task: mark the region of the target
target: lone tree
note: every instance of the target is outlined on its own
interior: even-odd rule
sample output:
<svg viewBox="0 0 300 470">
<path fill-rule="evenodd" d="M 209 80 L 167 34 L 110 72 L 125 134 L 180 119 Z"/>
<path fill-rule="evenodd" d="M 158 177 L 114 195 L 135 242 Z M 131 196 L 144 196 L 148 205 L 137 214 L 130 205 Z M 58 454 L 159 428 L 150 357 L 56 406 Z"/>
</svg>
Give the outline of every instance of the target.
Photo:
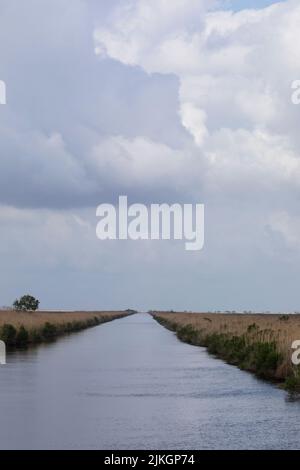
<svg viewBox="0 0 300 470">
<path fill-rule="evenodd" d="M 13 303 L 13 308 L 18 311 L 34 311 L 38 310 L 40 302 L 32 296 L 28 295 L 24 295 L 26 296 L 22 296 L 19 300 L 15 300 L 14 305 Z"/>
</svg>

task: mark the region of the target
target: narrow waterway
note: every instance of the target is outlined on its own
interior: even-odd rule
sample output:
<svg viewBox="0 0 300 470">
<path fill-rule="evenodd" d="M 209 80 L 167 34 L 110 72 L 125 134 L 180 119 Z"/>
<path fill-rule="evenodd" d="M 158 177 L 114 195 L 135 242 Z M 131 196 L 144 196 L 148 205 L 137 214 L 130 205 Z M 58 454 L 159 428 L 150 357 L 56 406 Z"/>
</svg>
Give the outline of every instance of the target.
<svg viewBox="0 0 300 470">
<path fill-rule="evenodd" d="M 170 332 L 155 322 L 150 315 L 137 314 L 59 340 L 53 344 L 8 355 L 8 365 L 0 367 L 0 449 L 7 449 L 249 449 L 277 449 L 300 448 L 300 403 L 291 401 L 286 393 L 271 385 L 258 380 L 250 374 L 228 365 L 208 355 L 204 349 L 182 343 Z"/>
</svg>

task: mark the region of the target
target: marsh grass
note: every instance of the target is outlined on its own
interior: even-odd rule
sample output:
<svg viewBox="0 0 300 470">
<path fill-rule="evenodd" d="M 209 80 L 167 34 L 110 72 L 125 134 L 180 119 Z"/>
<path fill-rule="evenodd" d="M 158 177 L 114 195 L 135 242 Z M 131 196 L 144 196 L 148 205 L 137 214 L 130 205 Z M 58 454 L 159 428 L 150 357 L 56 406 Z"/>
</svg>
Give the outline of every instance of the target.
<svg viewBox="0 0 300 470">
<path fill-rule="evenodd" d="M 263 378 L 285 382 L 287 388 L 300 391 L 300 374 L 298 368 L 292 364 L 291 357 L 293 352 L 291 348 L 293 341 L 300 339 L 300 315 L 250 314 L 225 314 L 203 313 L 172 313 L 160 312 L 153 315 L 155 319 L 168 328 L 176 332 L 179 339 L 192 344 L 207 347 L 209 352 L 243 369 L 251 371 Z"/>
<path fill-rule="evenodd" d="M 0 340 L 3 340 L 8 348 L 17 348 L 26 347 L 31 344 L 35 344 L 43 342 L 51 341 L 60 336 L 95 326 L 106 322 L 129 315 L 127 312 L 17 312 L 12 310 L 10 311 L 0 311 Z"/>
</svg>

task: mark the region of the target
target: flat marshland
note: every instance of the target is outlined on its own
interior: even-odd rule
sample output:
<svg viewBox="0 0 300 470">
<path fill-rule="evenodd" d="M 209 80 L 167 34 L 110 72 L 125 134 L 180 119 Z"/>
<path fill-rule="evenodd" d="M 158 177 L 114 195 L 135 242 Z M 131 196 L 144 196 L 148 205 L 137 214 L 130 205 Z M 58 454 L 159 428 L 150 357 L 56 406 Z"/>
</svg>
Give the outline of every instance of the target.
<svg viewBox="0 0 300 470">
<path fill-rule="evenodd" d="M 4 341 L 8 347 L 20 347 L 52 340 L 61 335 L 81 330 L 101 324 L 128 315 L 128 312 L 47 312 L 42 311 L 36 312 L 23 312 L 9 310 L 5 311 L 0 311 L 0 340 Z"/>
<path fill-rule="evenodd" d="M 238 366 L 242 369 L 248 370 L 263 378 L 284 382 L 287 388 L 291 390 L 300 390 L 300 368 L 292 364 L 292 346 L 293 342 L 300 339 L 300 315 L 258 314 L 225 314 L 203 313 L 176 313 L 156 312 L 153 316 L 159 322 L 166 327 L 176 332 L 178 338 L 191 344 L 207 347 L 208 351 L 230 363 Z"/>
</svg>

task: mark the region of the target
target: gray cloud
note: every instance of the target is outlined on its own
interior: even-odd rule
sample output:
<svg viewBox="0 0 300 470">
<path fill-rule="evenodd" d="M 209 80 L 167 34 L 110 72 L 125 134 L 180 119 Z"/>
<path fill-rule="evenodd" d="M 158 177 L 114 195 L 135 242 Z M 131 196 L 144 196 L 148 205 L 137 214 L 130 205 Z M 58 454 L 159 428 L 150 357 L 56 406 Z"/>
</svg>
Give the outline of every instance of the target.
<svg viewBox="0 0 300 470">
<path fill-rule="evenodd" d="M 126 307 L 196 309 L 297 309 L 298 296 L 297 279 L 300 252 L 298 195 L 299 191 L 299 157 L 298 108 L 290 103 L 290 82 L 298 77 L 299 53 L 293 46 L 298 40 L 299 5 L 292 0 L 268 9 L 236 14 L 219 10 L 225 3 L 194 0 L 166 2 L 160 15 L 152 8 L 163 8 L 162 3 L 145 1 L 29 0 L 25 2 L 0 0 L 0 79 L 7 81 L 8 105 L 0 108 L 0 244 L 2 303 L 9 303 L 18 295 L 30 290 L 41 298 L 43 307 L 80 308 L 122 308 Z M 127 194 L 132 202 L 204 202 L 206 206 L 206 245 L 203 252 L 191 255 L 176 243 L 100 243 L 95 236 L 95 210 L 98 203 L 115 201 L 121 193 Z"/>
<path fill-rule="evenodd" d="M 1 119 L 0 202 L 21 207 L 70 207 L 95 206 L 99 201 L 118 195 L 118 186 L 113 187 L 113 174 L 111 184 L 105 172 L 95 175 L 93 167 L 89 161 L 94 148 L 111 136 L 122 136 L 133 140 L 137 134 L 175 147 L 181 144 L 187 137 L 177 115 L 178 101 L 178 82 L 174 76 L 149 76 L 138 68 L 128 68 L 112 60 L 99 61 L 93 52 L 92 20 L 89 2 L 77 1 L 73 3 L 29 0 L 21 5 L 13 1 L 5 7 L 1 18 L 0 49 L 2 74 L 8 86 L 8 104 L 5 109 L 1 109 Z M 92 5 L 101 19 L 102 4 Z M 143 181 L 135 188 L 143 194 Z M 104 11 L 107 13 L 107 2 Z M 110 157 L 103 155 L 106 160 Z"/>
</svg>

